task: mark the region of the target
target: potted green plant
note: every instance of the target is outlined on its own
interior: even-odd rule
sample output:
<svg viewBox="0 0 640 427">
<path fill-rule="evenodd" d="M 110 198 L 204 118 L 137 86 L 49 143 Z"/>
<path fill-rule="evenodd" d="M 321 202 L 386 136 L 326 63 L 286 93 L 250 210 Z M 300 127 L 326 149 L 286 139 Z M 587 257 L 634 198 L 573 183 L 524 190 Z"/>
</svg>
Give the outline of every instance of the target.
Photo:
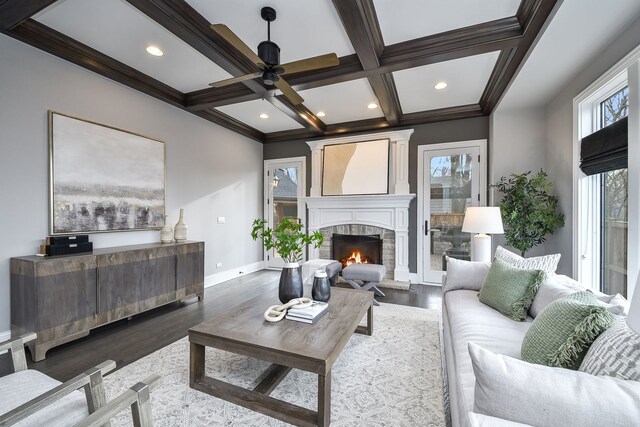
<svg viewBox="0 0 640 427">
<path fill-rule="evenodd" d="M 267 227 L 268 221 L 259 218 L 254 220 L 252 227 L 251 236 L 254 240 L 261 239 L 267 251 L 274 249 L 285 262 L 280 278 L 279 287 L 279 298 L 281 302 L 286 303 L 292 299 L 303 297 L 303 286 L 299 263 L 302 259 L 304 248 L 312 243 L 316 249 L 323 243 L 323 236 L 318 230 L 309 235 L 303 230 L 303 225 L 298 217 L 283 217 L 274 229 Z"/>
<path fill-rule="evenodd" d="M 546 172 L 540 170 L 537 174 L 529 177 L 531 171 L 520 174 L 512 174 L 509 178 L 502 176 L 498 183 L 494 185 L 503 196 L 499 204 L 504 227 L 504 233 L 507 244 L 519 250 L 524 258 L 526 251 L 545 241 L 547 235 L 551 234 L 564 225 L 564 215 L 557 210 L 558 198 L 549 193 L 552 191 L 552 184 L 548 181 Z"/>
</svg>

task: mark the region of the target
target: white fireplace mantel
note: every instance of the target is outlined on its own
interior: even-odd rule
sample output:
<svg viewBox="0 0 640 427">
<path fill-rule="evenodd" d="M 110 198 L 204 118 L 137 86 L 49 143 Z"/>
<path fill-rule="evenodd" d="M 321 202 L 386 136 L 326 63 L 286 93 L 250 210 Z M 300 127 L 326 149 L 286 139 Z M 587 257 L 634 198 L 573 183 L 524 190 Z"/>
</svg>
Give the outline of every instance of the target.
<svg viewBox="0 0 640 427">
<path fill-rule="evenodd" d="M 409 281 L 408 255 L 409 239 L 408 234 L 409 228 L 408 207 L 415 194 L 391 194 L 389 195 L 335 196 L 309 197 L 303 199 L 306 203 L 309 210 L 308 223 L 309 232 L 313 232 L 333 225 L 352 224 L 370 225 L 395 231 L 395 257 L 396 263 L 394 271 L 394 280 L 403 281 Z M 319 249 L 310 248 L 310 258 L 319 258 Z"/>
</svg>

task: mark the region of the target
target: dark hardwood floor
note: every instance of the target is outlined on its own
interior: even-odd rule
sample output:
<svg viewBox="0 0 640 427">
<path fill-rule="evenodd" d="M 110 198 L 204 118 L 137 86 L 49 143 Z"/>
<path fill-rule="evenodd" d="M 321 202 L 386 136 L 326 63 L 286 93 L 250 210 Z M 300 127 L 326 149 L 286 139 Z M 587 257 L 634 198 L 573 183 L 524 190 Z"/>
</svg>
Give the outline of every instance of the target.
<svg viewBox="0 0 640 427">
<path fill-rule="evenodd" d="M 45 360 L 37 363 L 30 362 L 30 368 L 39 370 L 61 381 L 66 381 L 79 373 L 108 359 L 116 361 L 118 369 L 167 345 L 186 336 L 188 329 L 202 322 L 215 313 L 243 302 L 262 292 L 272 292 L 277 295 L 279 271 L 262 270 L 206 289 L 204 301 L 191 300 L 184 303 L 173 303 L 135 316 L 130 320 L 122 320 L 93 330 L 88 336 L 49 350 Z M 391 303 L 417 307 L 437 309 L 441 309 L 441 287 L 413 284 L 408 291 L 384 288 L 386 297 L 378 299 L 384 303 Z M 10 372 L 11 364 L 8 354 L 0 355 L 0 377 Z"/>
</svg>

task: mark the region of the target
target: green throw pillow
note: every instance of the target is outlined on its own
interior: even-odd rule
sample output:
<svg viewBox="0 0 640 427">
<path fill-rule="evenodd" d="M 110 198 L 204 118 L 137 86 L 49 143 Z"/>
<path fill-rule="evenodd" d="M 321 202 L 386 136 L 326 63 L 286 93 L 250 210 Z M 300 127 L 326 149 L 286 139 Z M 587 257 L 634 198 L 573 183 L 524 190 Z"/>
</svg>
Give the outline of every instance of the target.
<svg viewBox="0 0 640 427">
<path fill-rule="evenodd" d="M 614 317 L 603 307 L 599 306 L 596 298 L 591 292 L 581 291 L 564 297 L 553 302 L 543 309 L 535 319 L 524 337 L 521 349 L 521 356 L 522 360 L 532 363 L 555 367 L 560 367 L 577 370 L 590 346 L 596 338 L 610 326 Z"/>
<path fill-rule="evenodd" d="M 514 267 L 502 260 L 495 258 L 492 263 L 488 273 L 482 285 L 479 296 L 479 301 L 493 308 L 513 320 L 522 321 L 526 319 L 528 310 L 531 305 L 539 287 L 544 280 L 546 276 L 544 272 L 540 270 L 527 270 Z"/>
</svg>

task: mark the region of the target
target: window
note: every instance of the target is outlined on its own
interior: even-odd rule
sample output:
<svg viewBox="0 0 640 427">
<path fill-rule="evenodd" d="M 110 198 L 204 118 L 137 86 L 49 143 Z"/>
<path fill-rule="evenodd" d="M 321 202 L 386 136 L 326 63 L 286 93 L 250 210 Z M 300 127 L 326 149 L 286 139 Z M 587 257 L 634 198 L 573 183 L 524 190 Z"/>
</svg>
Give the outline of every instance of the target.
<svg viewBox="0 0 640 427">
<path fill-rule="evenodd" d="M 628 172 L 626 168 L 606 171 L 581 178 L 579 183 L 581 199 L 580 207 L 580 254 L 579 277 L 582 282 L 607 294 L 621 294 L 627 297 L 627 253 L 628 219 L 627 209 L 628 205 Z M 582 120 L 581 139 L 628 116 L 629 94 L 625 72 L 601 87 L 581 105 Z"/>
</svg>

